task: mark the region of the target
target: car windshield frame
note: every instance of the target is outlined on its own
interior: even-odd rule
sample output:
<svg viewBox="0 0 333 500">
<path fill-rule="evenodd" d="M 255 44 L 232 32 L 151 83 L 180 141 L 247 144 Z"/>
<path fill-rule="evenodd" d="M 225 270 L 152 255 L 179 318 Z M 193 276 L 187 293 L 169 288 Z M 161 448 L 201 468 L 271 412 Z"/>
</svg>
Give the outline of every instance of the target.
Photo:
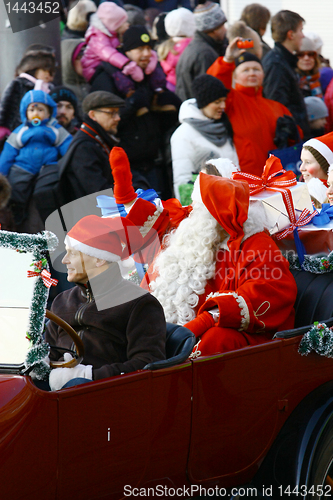
<svg viewBox="0 0 333 500">
<path fill-rule="evenodd" d="M 48 261 L 47 260 L 48 252 L 54 250 L 58 244 L 58 239 L 54 234 L 48 231 L 37 234 L 30 234 L 10 232 L 0 230 L 0 247 L 15 250 L 20 253 L 31 253 L 33 257 L 30 267 L 27 271 L 31 273 L 36 277 L 30 306 L 27 336 L 30 342 L 30 346 L 25 359 L 21 364 L 10 364 L 2 363 L 0 358 L 0 373 L 29 374 L 33 369 L 37 378 L 42 379 L 48 374 L 49 369 L 48 364 L 43 361 L 48 354 L 49 348 L 43 337 L 44 324 L 47 300 L 48 300 L 49 289 L 46 285 L 45 277 L 49 271 Z"/>
</svg>

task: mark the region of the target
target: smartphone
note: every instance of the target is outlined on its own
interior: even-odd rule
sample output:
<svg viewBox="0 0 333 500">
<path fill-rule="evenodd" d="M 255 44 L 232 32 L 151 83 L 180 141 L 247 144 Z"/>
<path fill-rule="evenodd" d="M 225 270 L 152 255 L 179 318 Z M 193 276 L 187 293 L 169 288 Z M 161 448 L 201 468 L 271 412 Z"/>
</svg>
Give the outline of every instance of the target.
<svg viewBox="0 0 333 500">
<path fill-rule="evenodd" d="M 254 43 L 252 39 L 242 39 L 242 40 L 237 42 L 237 46 L 239 49 L 243 49 L 252 48 L 254 45 Z"/>
</svg>

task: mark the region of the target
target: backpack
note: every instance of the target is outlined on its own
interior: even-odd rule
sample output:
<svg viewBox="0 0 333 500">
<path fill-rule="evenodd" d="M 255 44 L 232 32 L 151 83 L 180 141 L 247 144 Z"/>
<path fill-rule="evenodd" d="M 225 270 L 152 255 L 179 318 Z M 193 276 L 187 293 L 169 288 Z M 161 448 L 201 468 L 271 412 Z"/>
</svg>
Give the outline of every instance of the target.
<svg viewBox="0 0 333 500">
<path fill-rule="evenodd" d="M 40 215 L 44 223 L 50 214 L 61 207 L 66 202 L 60 188 L 61 178 L 67 167 L 70 163 L 74 152 L 79 144 L 85 140 L 82 138 L 71 142 L 65 155 L 59 160 L 57 164 L 46 165 L 42 167 L 36 180 L 33 192 L 33 198 Z"/>
</svg>

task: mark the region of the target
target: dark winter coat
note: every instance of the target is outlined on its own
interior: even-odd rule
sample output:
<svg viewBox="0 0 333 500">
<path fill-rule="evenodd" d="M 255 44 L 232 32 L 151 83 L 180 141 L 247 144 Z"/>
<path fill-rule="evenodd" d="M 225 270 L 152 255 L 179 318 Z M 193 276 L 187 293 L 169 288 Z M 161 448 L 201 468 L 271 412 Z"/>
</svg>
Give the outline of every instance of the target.
<svg viewBox="0 0 333 500">
<path fill-rule="evenodd" d="M 27 92 L 34 89 L 34 83 L 23 77 L 17 77 L 8 84 L 5 89 L 0 104 L 0 127 L 5 127 L 12 131 L 22 123 L 20 116 L 20 104 L 23 97 Z"/>
<path fill-rule="evenodd" d="M 67 203 L 79 198 L 108 188 L 113 187 L 113 179 L 109 162 L 109 152 L 116 143 L 116 139 L 111 137 L 97 122 L 85 115 L 83 123 L 85 123 L 95 131 L 105 144 L 105 149 L 92 135 L 88 135 L 81 128 L 74 136 L 70 147 L 66 154 L 59 163 L 61 174 L 59 189 L 61 196 L 61 204 Z"/>
<path fill-rule="evenodd" d="M 118 126 L 118 136 L 120 140 L 119 144 L 127 153 L 132 169 L 140 171 L 144 173 L 154 167 L 154 161 L 158 154 L 159 141 L 161 140 L 158 120 L 154 114 L 150 112 L 144 114 L 140 116 L 135 115 L 139 109 L 145 107 L 150 108 L 154 94 L 150 84 L 150 75 L 145 77 L 144 81 L 135 84 L 136 90 L 132 96 L 127 98 L 121 90 L 122 82 L 118 85 L 117 76 L 120 70 L 109 63 L 104 62 L 99 65 L 91 82 L 92 86 L 91 91 L 103 90 L 111 92 L 125 99 L 125 107 L 120 109 L 121 120 Z"/>
<path fill-rule="evenodd" d="M 118 265 L 113 263 L 110 268 L 90 281 L 87 286 L 79 285 L 58 295 L 54 300 L 52 306 L 52 311 L 70 324 L 82 338 L 85 349 L 85 353 L 82 364 L 93 366 L 93 379 L 97 380 L 142 369 L 148 363 L 159 360 L 165 359 L 165 347 L 166 325 L 163 310 L 158 301 L 150 294 L 145 292 L 136 285 L 121 278 Z M 68 350 L 72 348 L 72 340 L 64 330 L 53 323 L 48 324 L 45 339 L 52 346 L 62 347 Z M 137 297 L 125 303 L 97 310 L 96 303 L 92 290 L 94 290 L 97 300 L 99 309 L 104 305 L 108 306 L 113 303 L 115 298 L 122 294 Z M 51 348 L 50 360 L 57 360 L 62 357 L 64 352 Z"/>
<path fill-rule="evenodd" d="M 193 39 L 180 56 L 176 69 L 176 77 L 177 81 L 176 86 L 176 93 L 181 100 L 184 101 L 190 98 L 194 97 L 191 88 L 191 84 L 195 77 L 205 73 L 218 57 L 224 55 L 226 47 L 226 42 L 217 42 L 211 37 L 205 33 L 196 31 Z"/>
<path fill-rule="evenodd" d="M 304 99 L 298 84 L 298 78 L 295 70 L 297 62 L 297 57 L 290 52 L 280 43 L 275 43 L 275 47 L 266 55 L 262 62 L 265 75 L 263 86 L 263 93 L 264 97 L 277 101 L 283 104 L 289 109 L 298 125 L 302 128 L 305 140 L 311 136 Z"/>
</svg>

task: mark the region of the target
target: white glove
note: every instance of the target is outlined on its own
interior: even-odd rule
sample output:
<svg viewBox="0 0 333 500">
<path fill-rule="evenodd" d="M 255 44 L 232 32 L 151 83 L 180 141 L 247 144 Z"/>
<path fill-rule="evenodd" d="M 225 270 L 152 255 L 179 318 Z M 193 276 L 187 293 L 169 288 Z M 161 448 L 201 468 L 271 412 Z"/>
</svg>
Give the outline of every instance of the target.
<svg viewBox="0 0 333 500">
<path fill-rule="evenodd" d="M 52 391 L 58 390 L 62 388 L 67 382 L 73 379 L 78 377 L 87 379 L 92 380 L 92 365 L 84 365 L 80 364 L 73 368 L 57 368 L 52 370 L 49 377 L 49 384 Z"/>
</svg>

